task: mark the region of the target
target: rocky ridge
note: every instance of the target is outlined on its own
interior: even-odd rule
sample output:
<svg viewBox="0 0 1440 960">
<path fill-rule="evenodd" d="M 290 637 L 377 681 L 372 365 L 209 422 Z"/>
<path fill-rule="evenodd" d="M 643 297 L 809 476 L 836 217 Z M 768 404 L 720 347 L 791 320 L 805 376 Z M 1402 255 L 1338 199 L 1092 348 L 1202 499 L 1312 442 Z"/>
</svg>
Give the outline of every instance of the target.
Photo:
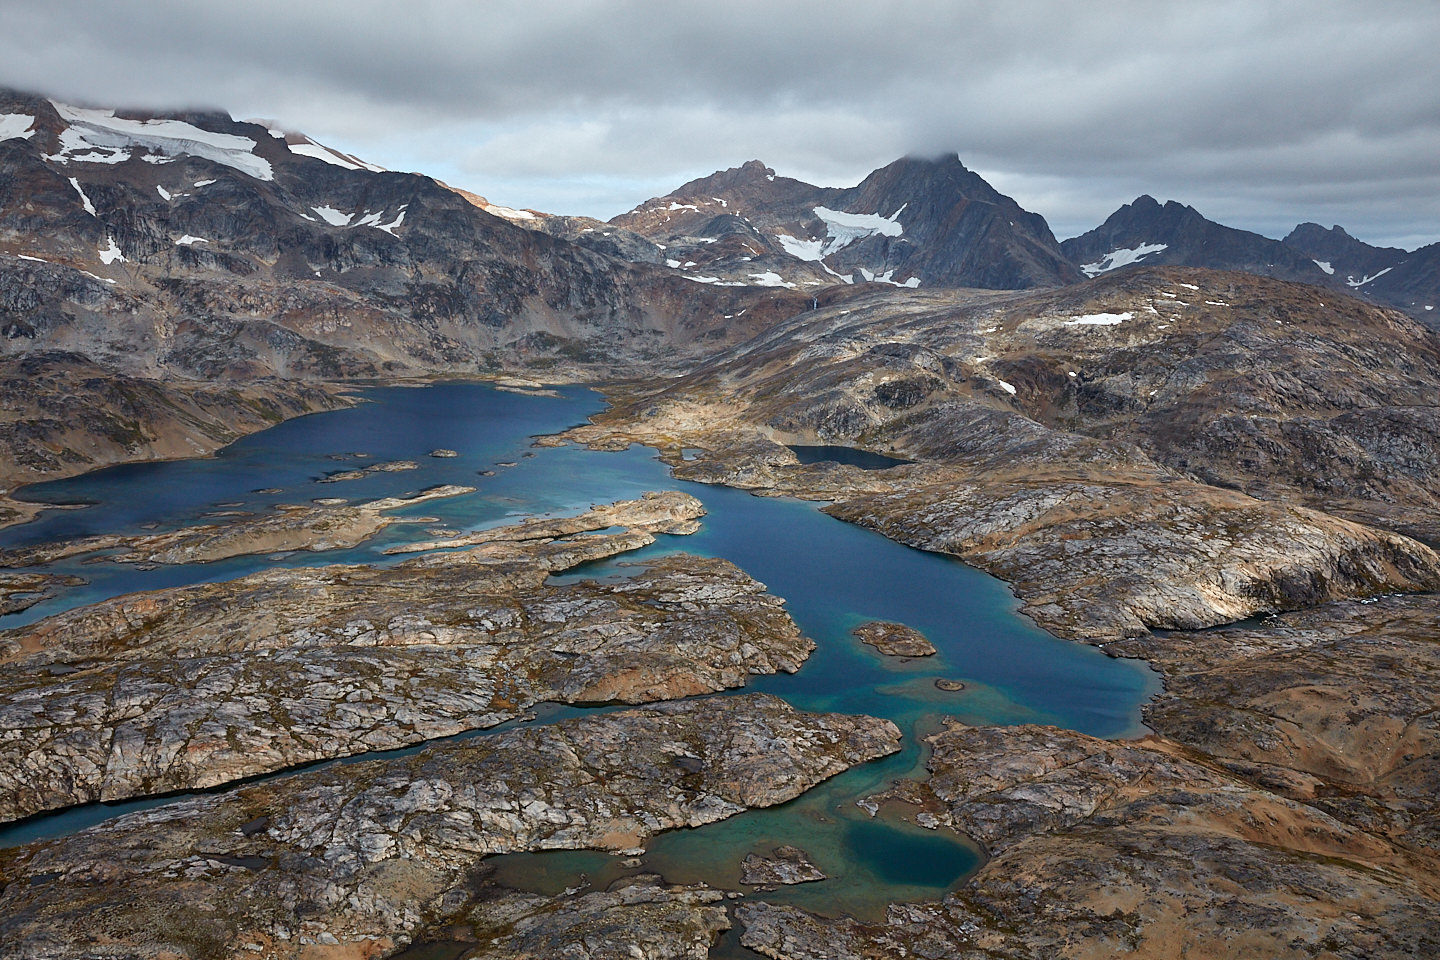
<svg viewBox="0 0 1440 960">
<path fill-rule="evenodd" d="M 953 553 L 1014 583 L 1031 616 L 1062 636 L 1106 642 L 1157 627 L 1208 627 L 1264 612 L 1386 592 L 1434 589 L 1440 581 L 1440 557 L 1422 543 L 1379 527 L 1393 527 L 1434 542 L 1440 532 L 1440 479 L 1430 438 L 1440 426 L 1440 350 L 1433 335 L 1396 314 L 1306 287 L 1229 274 L 1154 269 L 1104 277 L 1081 287 L 1037 294 L 879 293 L 840 297 L 708 362 L 687 377 L 615 389 L 614 407 L 568 437 L 605 447 L 641 441 L 663 450 L 679 477 L 834 501 L 826 510 L 920 547 Z M 797 462 L 784 443 L 851 444 L 918 462 L 883 470 Z"/>
<path fill-rule="evenodd" d="M 391 511 L 435 500 L 474 493 L 475 487 L 443 484 L 406 497 L 389 497 L 358 504 L 282 505 L 272 515 L 237 518 L 227 522 L 194 525 L 163 533 L 132 535 L 106 535 L 0 550 L 0 568 L 36 566 L 100 551 L 115 551 L 105 560 L 120 563 L 157 564 L 207 563 L 244 555 L 297 551 L 320 552 L 355 547 L 401 519 L 388 515 Z"/>
<path fill-rule="evenodd" d="M 594 535 L 557 533 L 551 529 L 498 528 L 494 540 L 462 552 L 434 554 L 387 567 L 352 565 L 273 570 L 234 580 L 118 597 L 0 633 L 0 661 L 7 666 L 0 703 L 0 820 L 98 800 L 207 787 L 319 760 L 399 747 L 514 720 L 538 702 L 636 703 L 692 696 L 744 685 L 750 674 L 795 670 L 814 647 L 765 588 L 725 561 L 678 555 L 645 562 L 624 579 L 548 584 L 548 575 L 651 544 L 655 536 L 637 529 Z M 673 523 L 689 522 L 704 510 L 685 494 L 670 493 L 595 511 L 586 531 L 621 526 L 633 506 L 640 526 L 653 525 L 664 503 Z"/>
<path fill-rule="evenodd" d="M 516 851 L 586 847 L 625 851 L 664 829 L 710 823 L 750 808 L 779 804 L 854 764 L 896 751 L 900 732 L 886 720 L 798 713 L 777 698 L 745 694 L 591 716 L 430 748 L 410 757 L 338 766 L 124 816 L 66 838 L 0 851 L 0 932 L 11 956 L 30 959 L 91 950 L 113 958 L 383 956 L 430 929 L 464 918 L 472 896 L 469 880 L 487 855 Z M 699 925 L 715 927 L 713 911 Z"/>
</svg>

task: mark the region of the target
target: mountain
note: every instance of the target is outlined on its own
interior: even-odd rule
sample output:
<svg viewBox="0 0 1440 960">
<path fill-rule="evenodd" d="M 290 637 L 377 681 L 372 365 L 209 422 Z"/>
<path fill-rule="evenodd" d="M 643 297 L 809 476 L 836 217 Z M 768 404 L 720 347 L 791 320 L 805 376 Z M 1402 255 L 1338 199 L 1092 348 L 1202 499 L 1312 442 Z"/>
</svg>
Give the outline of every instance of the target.
<svg viewBox="0 0 1440 960">
<path fill-rule="evenodd" d="M 1179 265 L 1236 271 L 1330 287 L 1339 286 L 1311 257 L 1279 241 L 1211 221 L 1190 206 L 1171 201 L 1162 204 L 1145 194 L 1114 212 L 1100 227 L 1061 243 L 1061 250 L 1090 278 L 1137 263 L 1147 265 Z"/>
<path fill-rule="evenodd" d="M 854 188 L 828 188 L 781 176 L 757 160 L 698 179 L 611 220 L 609 225 L 647 238 L 666 252 L 666 264 L 686 277 L 706 283 L 757 283 L 801 287 L 869 281 L 908 287 L 973 287 L 1021 289 L 1059 285 L 1080 280 L 1080 274 L 1065 260 L 1044 218 L 1024 210 L 951 155 L 937 159 L 903 158 L 871 173 Z"/>
<path fill-rule="evenodd" d="M 1435 329 L 1440 329 L 1440 317 L 1436 317 L 1436 307 L 1440 305 L 1440 243 L 1411 252 L 1398 248 L 1373 246 L 1353 237 L 1337 224 L 1328 229 L 1314 223 L 1301 223 L 1282 242 L 1315 260 L 1319 266 L 1367 299 L 1401 309 Z"/>
<path fill-rule="evenodd" d="M 710 329 L 720 291 L 700 291 L 663 270 L 634 265 L 510 223 L 427 176 L 383 171 L 302 137 L 208 112 L 157 116 L 80 108 L 14 93 L 1 95 L 0 196 L 0 322 L 4 355 L 63 348 L 135 373 L 338 376 L 497 368 L 504 359 L 551 365 L 574 360 L 625 362 L 673 353 Z"/>
<path fill-rule="evenodd" d="M 800 308 L 785 290 L 711 288 L 685 281 L 666 268 L 628 262 L 510 222 L 427 176 L 387 171 L 306 138 L 210 111 L 157 114 L 77 107 L 18 92 L 0 90 L 0 383 L 23 379 L 26 356 L 59 357 L 82 378 L 96 373 L 140 379 L 183 407 L 202 382 L 253 383 L 273 409 L 295 411 L 318 402 L 313 390 L 296 393 L 296 381 L 533 370 L 553 379 L 596 376 L 667 364 L 748 336 L 779 314 Z M 35 464 L 18 475 L 76 472 L 113 456 L 111 440 L 84 441 L 60 417 L 0 425 L 7 462 Z M 126 428 L 110 431 L 134 457 L 172 449 L 212 450 L 217 431 L 181 417 L 181 436 L 161 436 L 164 402 L 143 403 Z"/>
</svg>

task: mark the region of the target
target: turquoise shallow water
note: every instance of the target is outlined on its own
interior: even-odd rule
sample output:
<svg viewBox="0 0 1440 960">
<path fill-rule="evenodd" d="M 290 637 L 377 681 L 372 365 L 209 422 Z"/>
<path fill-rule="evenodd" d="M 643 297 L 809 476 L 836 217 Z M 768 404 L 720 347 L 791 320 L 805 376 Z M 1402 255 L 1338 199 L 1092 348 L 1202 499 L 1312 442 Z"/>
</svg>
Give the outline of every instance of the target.
<svg viewBox="0 0 1440 960">
<path fill-rule="evenodd" d="M 522 515 L 569 511 L 658 489 L 683 489 L 704 501 L 708 512 L 699 534 L 662 538 L 642 551 L 573 571 L 564 578 L 622 576 L 635 560 L 676 550 L 726 558 L 768 585 L 819 647 L 798 674 L 754 678 L 748 689 L 774 693 L 803 709 L 875 714 L 892 720 L 907 734 L 904 752 L 843 774 L 784 807 L 749 813 L 696 830 L 677 831 L 655 838 L 639 868 L 603 854 L 557 853 L 500 858 L 501 876 L 534 890 L 572 885 L 581 873 L 597 883 L 637 869 L 657 870 L 677 883 L 698 880 L 737 889 L 740 859 L 785 843 L 803 847 L 832 879 L 761 894 L 816 909 L 874 917 L 886 902 L 935 895 L 973 871 L 980 854 L 959 837 L 918 828 L 886 810 L 874 819 L 854 801 L 897 778 L 922 772 L 921 737 L 950 715 L 968 723 L 1051 723 L 1103 737 L 1139 734 L 1139 705 L 1159 688 L 1156 676 L 1140 663 L 1111 659 L 1092 647 L 1053 639 L 1016 612 L 1018 605 L 1003 583 L 947 557 L 917 551 L 822 514 L 815 504 L 678 481 L 644 448 L 604 454 L 572 447 L 532 448 L 530 438 L 581 422 L 604 406 L 596 393 L 563 387 L 560 399 L 506 393 L 481 384 L 448 383 L 419 388 L 377 388 L 355 409 L 301 418 L 246 438 L 209 459 L 125 466 L 26 489 L 27 499 L 91 505 L 48 512 L 33 523 L 0 531 L 0 547 L 101 533 L 124 533 L 189 525 L 218 510 L 259 510 L 326 496 L 365 500 L 451 483 L 477 486 L 476 494 L 418 505 L 401 512 L 435 521 L 396 525 L 357 549 L 272 559 L 257 557 L 145 571 L 126 565 L 71 560 L 48 569 L 84 575 L 90 583 L 19 615 L 0 618 L 0 627 L 21 625 L 69 607 L 127 592 L 229 578 L 274 566 L 347 562 L 396 563 L 378 552 L 392 543 L 425 538 L 428 526 L 474 529 Z M 913 662 L 884 657 L 850 636 L 853 627 L 869 619 L 898 620 L 927 634 L 939 653 Z M 66 832 L 150 801 L 80 809 L 0 830 L 0 845 Z M 314 482 L 327 474 L 389 460 L 414 460 L 420 469 L 331 484 Z M 940 691 L 933 681 L 942 677 L 965 682 L 960 693 Z M 443 460 L 426 455 L 434 448 L 454 449 L 460 456 Z M 546 710 L 541 721 L 582 711 Z"/>
</svg>

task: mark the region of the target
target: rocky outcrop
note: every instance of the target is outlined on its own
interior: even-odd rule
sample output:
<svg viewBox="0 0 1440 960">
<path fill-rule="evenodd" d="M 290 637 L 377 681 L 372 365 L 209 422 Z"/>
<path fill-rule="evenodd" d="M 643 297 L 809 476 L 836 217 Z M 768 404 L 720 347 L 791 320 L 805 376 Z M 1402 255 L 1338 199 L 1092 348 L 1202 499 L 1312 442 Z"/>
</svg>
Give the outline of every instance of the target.
<svg viewBox="0 0 1440 960">
<path fill-rule="evenodd" d="M 537 702 L 636 703 L 698 695 L 744 685 L 750 674 L 795 670 L 814 647 L 765 588 L 726 561 L 679 555 L 648 561 L 624 579 L 548 584 L 547 575 L 654 542 L 643 532 L 521 540 L 504 527 L 495 543 L 381 567 L 351 565 L 273 570 L 236 580 L 119 597 L 0 634 L 0 660 L 9 668 L 0 684 L 0 819 L 87 802 L 206 787 L 322 759 L 399 747 L 513 720 Z M 641 522 L 653 521 L 658 497 L 635 502 Z M 624 504 L 609 508 L 607 526 L 625 521 Z"/>
<path fill-rule="evenodd" d="M 1304 509 L 1260 501 L 1228 491 L 1187 482 L 1155 483 L 1114 478 L 1107 481 L 1044 479 L 931 485 L 913 491 L 850 499 L 824 509 L 827 513 L 875 530 L 911 546 L 959 556 L 1012 583 L 1025 603 L 1025 611 L 1044 627 L 1064 637 L 1101 641 L 1142 634 L 1151 628 L 1197 628 L 1232 622 L 1258 613 L 1307 607 L 1330 600 L 1440 587 L 1440 555 L 1413 540 Z"/>
<path fill-rule="evenodd" d="M 752 853 L 746 856 L 742 862 L 740 879 L 743 884 L 761 886 L 791 885 L 826 880 L 826 875 L 810 861 L 809 856 L 801 849 L 787 844 L 774 849 L 768 857 Z"/>
<path fill-rule="evenodd" d="M 790 907 L 753 902 L 737 909 L 745 945 L 773 958 L 985 957 L 1224 956 L 1396 958 L 1428 955 L 1440 948 L 1440 927 L 1435 906 L 1440 880 L 1432 861 L 1316 809 L 1279 797 L 1156 743 L 1120 744 L 1044 727 L 976 728 L 954 725 L 932 739 L 931 779 L 899 788 L 898 794 L 925 805 L 937 822 L 983 840 L 992 856 L 968 884 L 939 902 L 891 906 L 884 924 L 824 919 Z"/>
<path fill-rule="evenodd" d="M 667 886 L 653 874 L 624 879 L 609 890 L 572 893 L 555 897 L 509 892 L 488 896 L 465 914 L 463 924 L 478 942 L 465 955 L 473 960 L 502 960 L 583 957 L 587 960 L 707 960 L 714 940 L 732 925 L 723 904 L 725 893 L 711 888 Z"/>
<path fill-rule="evenodd" d="M 39 603 L 52 598 L 68 587 L 84 584 L 84 580 L 76 576 L 48 574 L 28 571 L 20 573 L 0 573 L 0 615 L 21 612 Z"/>
<path fill-rule="evenodd" d="M 327 504 L 316 506 L 280 506 L 274 515 L 239 518 L 223 524 L 201 524 L 159 534 L 98 536 L 54 543 L 40 544 L 0 551 L 0 567 L 28 567 L 104 550 L 115 552 L 106 558 L 109 562 L 157 564 L 209 563 L 238 556 L 293 551 L 318 552 L 356 547 L 399 520 L 387 512 L 425 502 L 472 493 L 476 488 L 444 484 L 407 497 L 392 497 L 355 505 Z"/>
<path fill-rule="evenodd" d="M 530 519 L 517 524 L 493 528 L 447 539 L 397 545 L 384 550 L 386 554 L 404 554 L 470 546 L 477 544 L 559 538 L 619 526 L 649 534 L 689 534 L 699 529 L 698 518 L 704 515 L 704 507 L 698 499 L 677 491 L 646 493 L 641 499 L 597 506 L 574 517 Z"/>
<path fill-rule="evenodd" d="M 864 643 L 873 646 L 882 654 L 906 658 L 929 656 L 935 654 L 936 650 L 932 643 L 920 632 L 903 624 L 874 621 L 859 625 L 851 633 Z"/>
<path fill-rule="evenodd" d="M 899 732 L 891 723 L 869 718 L 799 713 L 773 697 L 751 695 L 700 700 L 586 717 L 431 748 L 401 759 L 333 766 L 215 796 L 199 797 L 118 818 L 72 836 L 0 852 L 0 933 L 11 957 L 36 958 L 100 950 L 110 957 L 383 956 L 428 929 L 464 916 L 470 898 L 467 881 L 484 856 L 506 852 L 567 848 L 630 849 L 662 829 L 711 823 L 747 809 L 783 803 L 829 776 L 898 748 Z M 713 913 L 699 926 L 714 927 Z"/>
</svg>

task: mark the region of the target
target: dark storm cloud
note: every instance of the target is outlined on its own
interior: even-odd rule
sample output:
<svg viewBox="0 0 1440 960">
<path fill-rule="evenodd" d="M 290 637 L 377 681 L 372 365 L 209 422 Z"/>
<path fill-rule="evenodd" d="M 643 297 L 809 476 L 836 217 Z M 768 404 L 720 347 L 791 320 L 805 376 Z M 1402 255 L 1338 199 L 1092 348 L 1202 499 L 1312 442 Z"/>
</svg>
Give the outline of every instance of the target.
<svg viewBox="0 0 1440 960">
<path fill-rule="evenodd" d="M 1341 223 L 1372 242 L 1440 239 L 1440 138 L 1440 7 L 1433 0 L 1305 3 L 1280 0 L 1209 3 L 1105 2 L 725 2 L 427 2 L 91 3 L 0 0 L 0 82 L 107 105 L 219 105 L 238 114 L 269 116 L 388 165 L 434 173 L 509 203 L 606 216 L 718 167 L 758 156 L 787 174 L 832 183 L 851 182 L 901 154 L 952 151 L 1051 221 L 1061 236 L 1088 228 L 1142 191 L 1191 203 L 1209 216 L 1274 234 L 1305 218 Z"/>
</svg>

